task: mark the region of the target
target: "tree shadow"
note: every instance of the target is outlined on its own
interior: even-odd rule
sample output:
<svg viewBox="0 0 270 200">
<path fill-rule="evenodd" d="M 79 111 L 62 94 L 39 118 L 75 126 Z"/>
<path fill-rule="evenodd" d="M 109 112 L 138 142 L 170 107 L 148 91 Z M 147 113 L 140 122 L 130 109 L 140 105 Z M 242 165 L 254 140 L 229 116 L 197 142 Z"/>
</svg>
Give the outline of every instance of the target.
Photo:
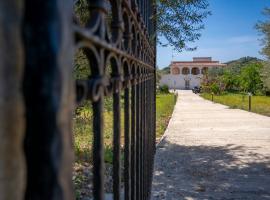
<svg viewBox="0 0 270 200">
<path fill-rule="evenodd" d="M 270 199 L 270 161 L 269 152 L 265 152 L 261 153 L 263 149 L 259 147 L 238 146 L 231 144 L 223 146 L 182 146 L 168 142 L 165 138 L 157 148 L 152 194 L 152 199 L 166 199 L 171 200 L 175 199 L 198 200 L 210 199 L 219 200 L 240 199 L 245 200 Z"/>
</svg>

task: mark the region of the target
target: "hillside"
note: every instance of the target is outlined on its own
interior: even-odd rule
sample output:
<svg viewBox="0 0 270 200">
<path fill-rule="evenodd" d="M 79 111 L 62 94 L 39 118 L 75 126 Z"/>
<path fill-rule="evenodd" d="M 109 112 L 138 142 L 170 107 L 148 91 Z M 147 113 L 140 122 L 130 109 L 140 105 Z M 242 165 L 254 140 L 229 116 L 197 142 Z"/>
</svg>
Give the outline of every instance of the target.
<svg viewBox="0 0 270 200">
<path fill-rule="evenodd" d="M 229 66 L 238 65 L 242 66 L 253 62 L 260 62 L 264 61 L 255 57 L 251 57 L 247 56 L 248 57 L 243 57 L 239 59 L 230 61 L 224 64 L 227 64 Z"/>
<path fill-rule="evenodd" d="M 161 69 L 156 70 L 162 75 L 169 74 L 170 72 L 170 67 L 166 67 L 162 69 Z"/>
<path fill-rule="evenodd" d="M 227 68 L 229 68 L 236 73 L 239 73 L 243 67 L 244 67 L 251 63 L 258 62 L 262 62 L 264 61 L 255 57 L 242 57 L 242 58 L 224 63 L 228 65 Z"/>
<path fill-rule="evenodd" d="M 163 75 L 170 74 L 170 67 L 166 67 L 162 69 L 157 69 L 156 78 L 158 84 L 160 80 Z"/>
</svg>

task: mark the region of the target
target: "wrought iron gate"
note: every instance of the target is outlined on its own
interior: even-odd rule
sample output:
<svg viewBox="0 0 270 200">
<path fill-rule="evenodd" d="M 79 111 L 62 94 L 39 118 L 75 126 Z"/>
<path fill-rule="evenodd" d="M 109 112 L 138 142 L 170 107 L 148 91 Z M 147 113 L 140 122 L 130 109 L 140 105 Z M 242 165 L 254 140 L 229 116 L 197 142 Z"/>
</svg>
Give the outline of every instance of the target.
<svg viewBox="0 0 270 200">
<path fill-rule="evenodd" d="M 93 134 L 94 138 L 93 151 L 94 199 L 104 199 L 104 154 L 103 135 L 104 123 L 103 118 L 104 96 L 113 96 L 113 159 L 113 191 L 114 199 L 120 199 L 121 194 L 120 149 L 120 93 L 124 91 L 124 193 L 125 199 L 149 199 L 150 195 L 155 145 L 155 25 L 153 17 L 155 13 L 153 0 L 88 0 L 89 19 L 84 27 L 74 21 L 72 8 L 74 2 L 66 0 L 10 0 L 0 2 L 0 157 L 0 199 L 7 200 L 30 199 L 28 200 L 70 199 L 74 198 L 72 179 L 73 148 L 72 139 L 72 115 L 76 103 L 86 99 L 91 100 L 93 109 Z M 82 49 L 88 59 L 91 75 L 87 80 L 72 80 L 72 61 L 75 49 Z M 112 68 L 110 75 L 106 74 L 106 67 Z"/>
</svg>

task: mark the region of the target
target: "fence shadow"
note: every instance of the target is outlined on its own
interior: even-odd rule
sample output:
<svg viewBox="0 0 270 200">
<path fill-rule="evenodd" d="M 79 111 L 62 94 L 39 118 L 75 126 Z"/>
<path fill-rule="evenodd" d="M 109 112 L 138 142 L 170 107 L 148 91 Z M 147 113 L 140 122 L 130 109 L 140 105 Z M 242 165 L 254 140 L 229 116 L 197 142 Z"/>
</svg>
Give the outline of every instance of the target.
<svg viewBox="0 0 270 200">
<path fill-rule="evenodd" d="M 257 199 L 270 199 L 270 161 L 269 152 L 259 153 L 254 149 L 261 150 L 261 147 L 252 147 L 238 146 L 231 144 L 224 146 L 183 146 L 170 143 L 165 138 L 158 147 L 156 158 L 152 195 L 152 199 L 185 199 L 189 200 L 194 199 L 213 199 L 217 200 L 238 199 L 252 200 Z"/>
</svg>

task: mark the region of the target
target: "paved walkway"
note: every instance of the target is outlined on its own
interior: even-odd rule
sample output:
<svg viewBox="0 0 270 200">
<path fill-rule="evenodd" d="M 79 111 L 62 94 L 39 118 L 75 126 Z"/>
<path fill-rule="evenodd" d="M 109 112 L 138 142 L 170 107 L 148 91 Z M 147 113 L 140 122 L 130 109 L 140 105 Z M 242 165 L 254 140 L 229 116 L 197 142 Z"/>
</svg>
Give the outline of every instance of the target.
<svg viewBox="0 0 270 200">
<path fill-rule="evenodd" d="M 152 199 L 183 200 L 258 200 L 270 199 L 270 118 L 252 113 L 236 109 L 230 109 L 225 106 L 207 101 L 189 91 L 179 91 L 179 97 L 172 118 L 166 131 L 164 138 L 158 147 L 155 159 L 155 167 L 153 184 Z"/>
</svg>

